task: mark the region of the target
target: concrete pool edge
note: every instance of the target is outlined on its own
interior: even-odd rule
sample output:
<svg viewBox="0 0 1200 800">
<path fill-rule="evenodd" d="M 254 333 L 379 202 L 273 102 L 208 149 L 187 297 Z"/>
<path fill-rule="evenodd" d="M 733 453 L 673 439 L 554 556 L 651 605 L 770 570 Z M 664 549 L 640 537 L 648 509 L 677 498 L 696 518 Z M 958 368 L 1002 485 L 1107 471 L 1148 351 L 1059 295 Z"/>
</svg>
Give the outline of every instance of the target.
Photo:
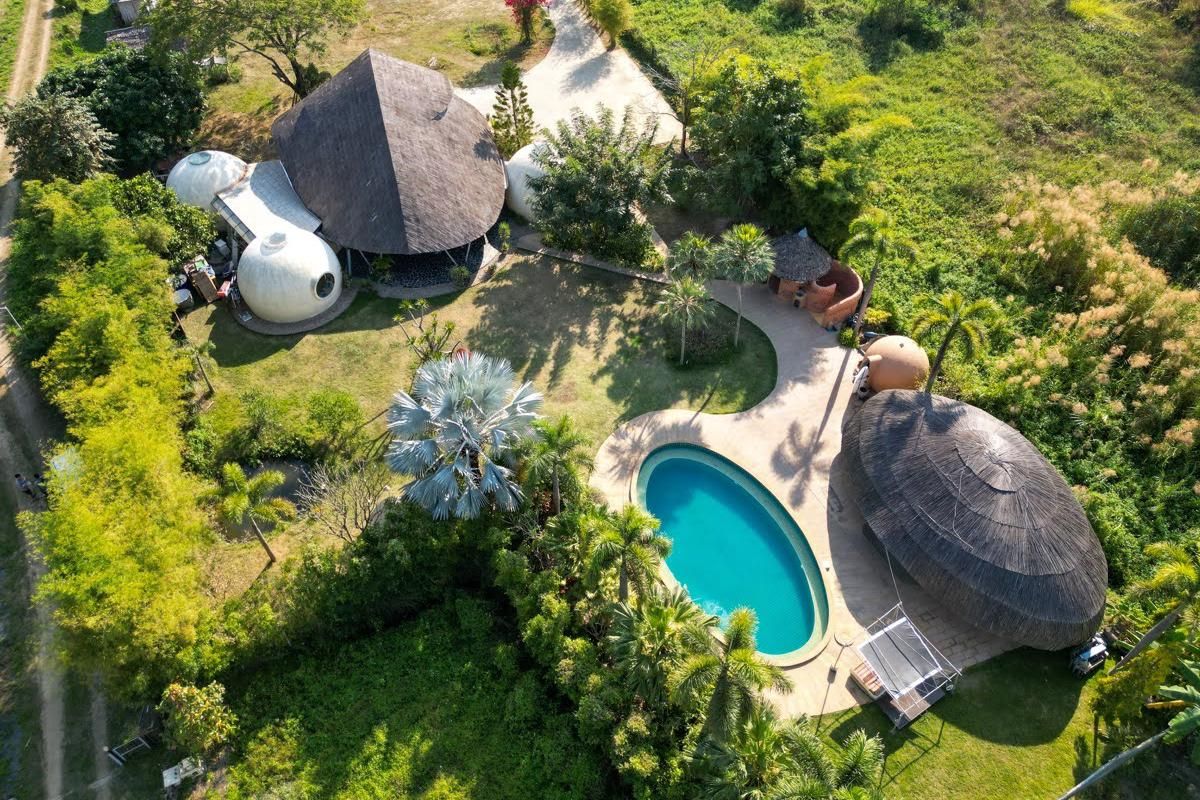
<svg viewBox="0 0 1200 800">
<path fill-rule="evenodd" d="M 631 476 L 627 490 L 628 502 L 645 507 L 642 498 L 642 487 L 655 465 L 652 461 L 656 456 L 666 459 L 665 451 L 682 452 L 697 461 L 717 470 L 744 488 L 771 516 L 790 544 L 805 576 L 812 599 L 814 616 L 813 632 L 801 647 L 786 653 L 774 654 L 759 652 L 760 656 L 775 666 L 789 668 L 805 664 L 822 655 L 832 638 L 834 626 L 830 624 L 831 613 L 829 588 L 811 544 L 795 514 L 751 471 L 727 456 L 695 442 L 679 440 L 659 442 L 642 457 L 638 466 Z M 681 586 L 664 559 L 660 565 L 659 576 L 667 586 L 673 588 Z"/>
</svg>

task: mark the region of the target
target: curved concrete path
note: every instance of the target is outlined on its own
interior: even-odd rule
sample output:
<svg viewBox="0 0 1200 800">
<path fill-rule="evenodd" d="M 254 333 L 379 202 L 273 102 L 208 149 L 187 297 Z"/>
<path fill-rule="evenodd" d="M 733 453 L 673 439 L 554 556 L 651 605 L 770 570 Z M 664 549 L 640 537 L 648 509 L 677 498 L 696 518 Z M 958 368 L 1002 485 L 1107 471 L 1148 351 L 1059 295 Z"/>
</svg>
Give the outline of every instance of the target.
<svg viewBox="0 0 1200 800">
<path fill-rule="evenodd" d="M 674 441 L 698 444 L 716 451 L 752 474 L 780 500 L 803 530 L 822 572 L 829 598 L 831 638 L 823 651 L 811 661 L 785 669 L 796 686 L 791 694 L 771 697 L 781 712 L 790 716 L 828 713 L 866 702 L 868 698 L 851 685 L 849 670 L 859 659 L 852 647 L 843 653 L 839 642 L 862 642 L 865 627 L 895 605 L 897 593 L 885 559 L 863 534 L 863 520 L 846 497 L 847 476 L 839 459 L 843 419 L 855 412 L 858 402 L 852 398 L 852 374 L 858 360 L 855 352 L 839 345 L 835 335 L 820 328 L 807 314 L 761 286 L 745 288 L 744 316 L 767 334 L 776 350 L 778 383 L 768 397 L 753 408 L 736 414 L 716 415 L 677 409 L 647 413 L 622 426 L 601 445 L 590 482 L 614 508 L 633 501 L 638 469 L 648 452 Z M 916 586 L 897 575 L 899 593 L 911 618 L 940 650 L 962 670 L 1016 646 L 953 619 Z M 710 285 L 715 298 L 735 308 L 737 291 L 733 283 L 717 280 Z"/>
<path fill-rule="evenodd" d="M 614 110 L 618 116 L 630 106 L 639 120 L 657 119 L 659 126 L 655 141 L 664 143 L 680 136 L 680 125 L 671 115 L 670 106 L 629 55 L 620 48 L 609 51 L 574 0 L 551 0 L 548 13 L 555 27 L 555 37 L 545 58 L 525 73 L 524 77 L 536 127 L 553 129 L 559 121 L 568 119 L 576 108 L 590 114 L 602 104 Z M 488 86 L 456 89 L 456 93 L 486 115 L 491 113 L 497 86 Z"/>
</svg>

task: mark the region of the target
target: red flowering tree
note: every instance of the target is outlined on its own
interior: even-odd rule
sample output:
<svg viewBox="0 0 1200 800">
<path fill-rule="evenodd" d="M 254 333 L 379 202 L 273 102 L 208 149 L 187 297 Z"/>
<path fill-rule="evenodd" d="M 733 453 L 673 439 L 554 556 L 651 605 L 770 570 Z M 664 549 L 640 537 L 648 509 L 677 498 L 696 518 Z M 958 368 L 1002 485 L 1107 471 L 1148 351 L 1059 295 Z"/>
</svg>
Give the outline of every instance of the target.
<svg viewBox="0 0 1200 800">
<path fill-rule="evenodd" d="M 530 43 L 533 38 L 533 23 L 536 10 L 540 7 L 547 7 L 550 0 L 505 0 L 505 5 L 511 10 L 514 20 L 519 26 L 521 30 L 521 42 Z"/>
</svg>

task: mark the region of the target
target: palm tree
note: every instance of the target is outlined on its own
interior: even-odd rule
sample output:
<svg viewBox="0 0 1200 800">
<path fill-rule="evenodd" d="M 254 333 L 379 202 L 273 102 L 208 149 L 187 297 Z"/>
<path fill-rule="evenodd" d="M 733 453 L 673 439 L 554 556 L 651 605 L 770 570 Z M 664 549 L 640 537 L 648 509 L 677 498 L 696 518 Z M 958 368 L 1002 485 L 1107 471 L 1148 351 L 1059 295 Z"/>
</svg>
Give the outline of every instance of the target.
<svg viewBox="0 0 1200 800">
<path fill-rule="evenodd" d="M 712 312 L 709 293 L 701 282 L 690 276 L 685 276 L 676 280 L 664 290 L 656 305 L 664 319 L 670 322 L 676 322 L 680 325 L 681 333 L 680 365 L 684 364 L 686 352 L 686 337 L 689 327 L 693 324 L 704 324 Z"/>
<path fill-rule="evenodd" d="M 385 458 L 392 469 L 415 477 L 404 489 L 404 496 L 427 510 L 434 519 L 477 518 L 488 499 L 504 510 L 515 509 L 522 497 L 511 470 L 501 464 L 530 433 L 543 397 L 527 382 L 515 387 L 515 376 L 509 362 L 473 353 L 461 353 L 421 365 L 416 374 L 412 393 L 398 392 L 390 409 L 388 427 L 394 436 Z"/>
<path fill-rule="evenodd" d="M 707 236 L 687 230 L 671 248 L 668 258 L 668 274 L 674 277 L 691 276 L 700 280 L 708 277 L 712 262 L 713 241 Z"/>
<path fill-rule="evenodd" d="M 648 701 L 660 701 L 665 698 L 669 674 L 686 656 L 707 650 L 717 618 L 703 612 L 687 595 L 683 589 L 677 587 L 670 591 L 650 591 L 635 605 L 621 603 L 615 611 L 609 641 L 610 650 L 616 663 L 635 692 Z"/>
<path fill-rule="evenodd" d="M 595 583 L 607 569 L 616 568 L 618 575 L 618 599 L 622 604 L 628 601 L 630 585 L 642 597 L 657 578 L 659 566 L 670 550 L 671 541 L 658 532 L 659 521 L 637 505 L 628 504 L 618 514 L 608 514 L 591 550 L 588 571 L 588 578 Z"/>
<path fill-rule="evenodd" d="M 713 260 L 718 272 L 737 284 L 738 309 L 735 331 L 734 346 L 738 346 L 742 316 L 743 296 L 743 284 L 764 282 L 769 277 L 775 262 L 774 251 L 769 240 L 758 226 L 749 223 L 736 225 L 724 234 L 713 252 Z"/>
<path fill-rule="evenodd" d="M 716 743 L 725 742 L 746 720 L 753 708 L 757 693 L 769 688 L 789 692 L 792 684 L 780 668 L 765 661 L 757 652 L 755 637 L 756 617 L 750 609 L 740 608 L 733 611 L 720 639 L 713 638 L 705 652 L 689 656 L 672 675 L 671 699 L 683 708 L 705 705 L 705 718 L 702 733 Z"/>
<path fill-rule="evenodd" d="M 1146 549 L 1147 554 L 1160 561 L 1155 571 L 1149 578 L 1134 584 L 1129 594 L 1144 597 L 1150 595 L 1167 595 L 1172 598 L 1172 609 L 1144 634 L 1129 652 L 1109 671 L 1110 675 L 1125 667 L 1129 662 L 1167 631 L 1173 627 L 1188 608 L 1200 606 L 1200 541 L 1193 541 L 1187 545 L 1164 542 L 1151 543 Z"/>
<path fill-rule="evenodd" d="M 1166 701 L 1147 704 L 1150 708 L 1167 709 L 1180 709 L 1169 721 L 1167 728 L 1117 755 L 1063 795 L 1059 800 L 1069 800 L 1102 780 L 1111 773 L 1142 753 L 1163 741 L 1169 744 L 1180 742 L 1188 736 L 1200 730 L 1200 664 L 1193 662 L 1182 662 L 1178 668 L 1186 685 L 1161 686 L 1156 694 Z M 1191 756 L 1193 763 L 1200 764 L 1200 742 L 1192 749 Z"/>
<path fill-rule="evenodd" d="M 590 468 L 592 461 L 587 452 L 589 440 L 575 428 L 570 416 L 563 415 L 552 423 L 541 421 L 534 424 L 539 437 L 525 463 L 532 482 L 540 483 L 548 479 L 551 483 L 553 507 L 556 515 L 562 513 L 562 499 L 561 484 L 563 475 L 574 474 L 577 470 Z"/>
<path fill-rule="evenodd" d="M 923 297 L 925 308 L 917 313 L 912 324 L 912 337 L 919 340 L 940 331 L 944 333 L 927 380 L 926 392 L 931 393 L 950 346 L 957 340 L 962 340 L 965 358 L 970 361 L 985 344 L 987 327 L 999 313 L 999 307 L 990 297 L 969 302 L 956 290 L 949 290 L 936 298 Z"/>
<path fill-rule="evenodd" d="M 863 293 L 861 309 L 856 322 L 854 332 L 856 342 L 861 332 L 883 259 L 897 258 L 912 262 L 916 257 L 916 249 L 912 242 L 900 233 L 892 216 L 882 209 L 870 208 L 850 223 L 849 230 L 850 236 L 838 253 L 843 261 L 849 261 L 860 255 L 872 258 L 871 271 Z"/>
<path fill-rule="evenodd" d="M 780 800 L 796 798 L 870 798 L 879 795 L 874 789 L 883 763 L 882 741 L 858 729 L 849 737 L 840 752 L 832 752 L 814 731 L 806 718 L 781 721 L 769 705 L 757 701 L 745 721 L 726 744 L 713 744 L 704 759 L 705 775 L 703 797 L 707 800 Z"/>
<path fill-rule="evenodd" d="M 274 470 L 264 470 L 249 478 L 238 464 L 230 462 L 223 465 L 220 485 L 218 491 L 220 516 L 229 526 L 249 523 L 272 564 L 277 560 L 260 527 L 260 522 L 274 525 L 295 515 L 295 507 L 284 498 L 270 496 L 272 492 L 284 483 L 285 477 L 281 472 Z"/>
</svg>

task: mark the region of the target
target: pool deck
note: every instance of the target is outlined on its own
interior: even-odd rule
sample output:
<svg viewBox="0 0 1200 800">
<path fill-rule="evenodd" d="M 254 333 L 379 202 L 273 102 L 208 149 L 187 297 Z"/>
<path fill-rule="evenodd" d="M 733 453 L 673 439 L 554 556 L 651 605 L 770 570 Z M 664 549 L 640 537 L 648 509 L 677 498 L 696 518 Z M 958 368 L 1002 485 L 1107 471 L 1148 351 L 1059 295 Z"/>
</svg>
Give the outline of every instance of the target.
<svg viewBox="0 0 1200 800">
<path fill-rule="evenodd" d="M 831 636 L 825 649 L 814 659 L 785 669 L 796 686 L 790 694 L 770 697 L 781 713 L 791 716 L 837 712 L 869 701 L 851 681 L 850 669 L 858 659 L 851 646 L 844 651 L 839 642 L 862 642 L 865 627 L 896 604 L 897 593 L 885 559 L 863 534 L 864 521 L 846 494 L 848 475 L 839 458 L 843 421 L 854 414 L 859 404 L 852 396 L 852 374 L 858 360 L 856 352 L 838 345 L 836 335 L 820 328 L 808 314 L 759 285 L 744 289 L 744 315 L 770 338 L 777 356 L 777 386 L 761 403 L 742 413 L 718 415 L 675 409 L 652 412 L 629 421 L 604 441 L 596 457 L 591 483 L 614 508 L 633 501 L 638 470 L 645 456 L 661 445 L 682 441 L 707 447 L 744 468 L 777 497 L 804 532 L 824 578 L 829 601 Z M 913 583 L 897 575 L 899 594 L 910 617 L 922 632 L 960 669 L 975 665 L 1017 646 L 956 620 Z M 717 280 L 710 284 L 715 299 L 736 308 L 736 291 L 733 283 Z"/>
</svg>

